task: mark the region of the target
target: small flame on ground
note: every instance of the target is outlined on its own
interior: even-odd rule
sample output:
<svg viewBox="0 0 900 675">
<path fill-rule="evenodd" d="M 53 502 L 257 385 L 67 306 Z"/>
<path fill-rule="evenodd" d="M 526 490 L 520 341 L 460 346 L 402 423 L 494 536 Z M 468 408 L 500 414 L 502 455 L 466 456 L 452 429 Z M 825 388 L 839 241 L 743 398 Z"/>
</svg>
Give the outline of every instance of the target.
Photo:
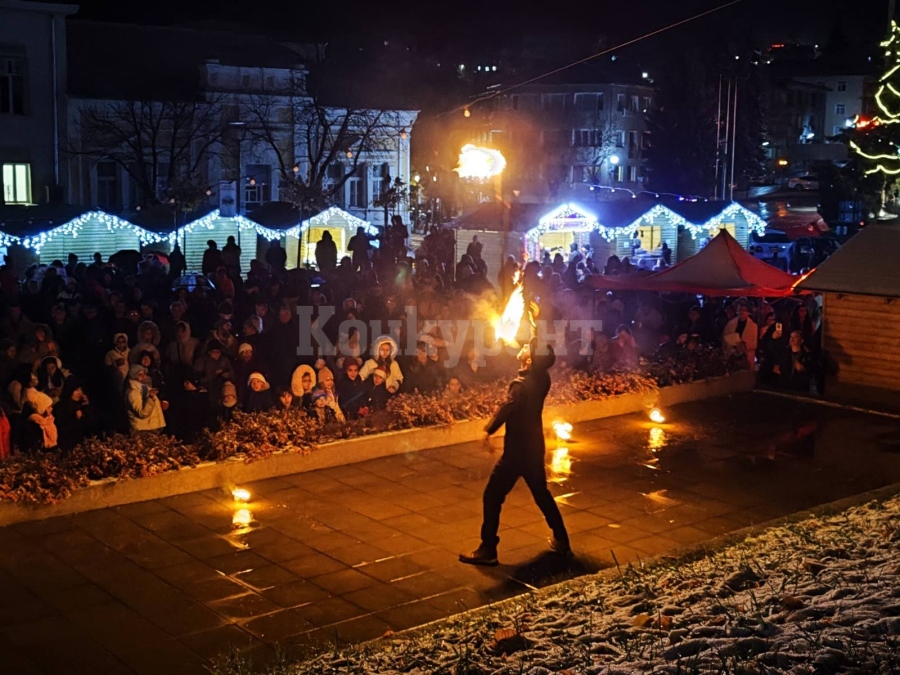
<svg viewBox="0 0 900 675">
<path fill-rule="evenodd" d="M 667 443 L 667 439 L 665 431 L 661 428 L 657 427 L 652 427 L 649 432 L 649 436 L 648 445 L 651 452 L 655 452 L 664 448 Z"/>
<path fill-rule="evenodd" d="M 551 482 L 562 483 L 566 481 L 571 472 L 572 459 L 569 455 L 568 449 L 564 447 L 557 447 L 553 452 L 550 468 L 552 473 Z"/>
<path fill-rule="evenodd" d="M 663 423 L 667 420 L 666 419 L 658 408 L 653 408 L 650 413 L 649 417 L 651 421 L 658 424 Z"/>
<path fill-rule="evenodd" d="M 566 441 L 571 440 L 573 427 L 570 423 L 562 421 L 557 421 L 552 424 L 558 440 Z"/>
<path fill-rule="evenodd" d="M 235 501 L 245 502 L 249 501 L 251 496 L 249 490 L 242 488 L 234 488 L 231 493 Z"/>
<path fill-rule="evenodd" d="M 238 528 L 243 528 L 247 527 L 251 524 L 253 519 L 250 509 L 243 508 L 235 511 L 233 515 L 232 526 Z"/>
</svg>

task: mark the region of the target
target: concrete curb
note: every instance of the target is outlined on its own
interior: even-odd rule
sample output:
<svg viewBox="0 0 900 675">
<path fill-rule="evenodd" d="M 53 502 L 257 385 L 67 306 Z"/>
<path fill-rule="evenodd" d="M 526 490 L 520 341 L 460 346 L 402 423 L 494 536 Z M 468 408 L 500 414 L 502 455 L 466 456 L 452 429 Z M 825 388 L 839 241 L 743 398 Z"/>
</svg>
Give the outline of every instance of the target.
<svg viewBox="0 0 900 675">
<path fill-rule="evenodd" d="M 445 427 L 427 427 L 349 439 L 321 445 L 316 451 L 306 454 L 287 451 L 250 464 L 239 458 L 205 464 L 136 480 L 110 480 L 99 481 L 75 493 L 67 500 L 51 505 L 31 505 L 0 502 L 0 527 L 26 521 L 38 520 L 166 497 L 361 462 L 379 458 L 479 440 L 484 434 L 484 420 L 461 421 Z M 755 387 L 755 372 L 742 371 L 732 375 L 663 388 L 656 393 L 623 395 L 600 401 L 589 401 L 566 406 L 545 408 L 544 421 L 548 423 L 559 417 L 572 423 L 638 412 L 655 406 L 668 407 L 681 403 L 749 391 Z"/>
</svg>

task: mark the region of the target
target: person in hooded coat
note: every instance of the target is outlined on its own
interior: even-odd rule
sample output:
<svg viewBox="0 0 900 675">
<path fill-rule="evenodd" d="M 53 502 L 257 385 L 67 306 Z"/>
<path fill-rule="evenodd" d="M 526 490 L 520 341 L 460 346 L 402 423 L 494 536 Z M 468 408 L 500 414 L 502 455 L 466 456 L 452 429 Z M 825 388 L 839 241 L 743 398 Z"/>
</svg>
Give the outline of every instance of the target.
<svg viewBox="0 0 900 675">
<path fill-rule="evenodd" d="M 299 400 L 302 407 L 307 408 L 311 403 L 311 394 L 317 383 L 316 371 L 311 366 L 304 364 L 300 364 L 294 371 L 291 378 L 291 390 L 295 398 Z"/>
<path fill-rule="evenodd" d="M 95 432 L 97 419 L 87 396 L 83 390 L 81 380 L 71 375 L 65 382 L 59 401 L 54 407 L 54 415 L 58 432 L 58 443 L 61 450 L 69 451 Z"/>
<path fill-rule="evenodd" d="M 130 351 L 129 358 L 131 364 L 138 363 L 140 356 L 146 351 L 152 352 L 154 363 L 161 364 L 161 355 L 158 348 L 161 340 L 161 334 L 157 325 L 152 321 L 142 321 L 138 327 L 137 334 L 137 341 Z"/>
<path fill-rule="evenodd" d="M 112 381 L 113 389 L 117 394 L 123 391 L 124 383 L 128 376 L 130 357 L 130 350 L 128 346 L 128 336 L 124 333 L 115 333 L 113 341 L 114 347 L 106 353 L 104 360 L 105 365 Z"/>
<path fill-rule="evenodd" d="M 268 411 L 275 407 L 275 401 L 269 384 L 265 377 L 260 372 L 253 372 L 248 379 L 248 388 L 243 403 L 243 410 L 248 413 Z"/>
<path fill-rule="evenodd" d="M 533 340 L 518 353 L 520 368 L 517 378 L 510 384 L 508 398 L 486 427 L 485 443 L 501 426 L 506 425 L 503 454 L 493 470 L 483 495 L 483 522 L 481 530 L 481 545 L 474 551 L 459 554 L 460 561 L 468 564 L 496 565 L 499 522 L 502 504 L 520 477 L 524 479 L 553 534 L 550 547 L 556 552 L 566 555 L 570 553 L 569 538 L 559 509 L 547 486 L 544 458 L 545 450 L 542 417 L 544 402 L 550 388 L 551 380 L 548 371 L 555 361 L 555 355 L 551 345 L 547 345 L 547 355 L 537 354 L 537 339 Z"/>
<path fill-rule="evenodd" d="M 398 349 L 397 343 L 390 336 L 380 336 L 374 341 L 372 352 L 373 356 L 365 362 L 360 372 L 360 376 L 365 381 L 376 368 L 382 368 L 386 374 L 385 385 L 388 392 L 393 395 L 398 391 L 403 381 L 403 375 L 399 365 L 396 360 Z"/>
<path fill-rule="evenodd" d="M 165 359 L 169 380 L 177 382 L 190 375 L 198 352 L 199 340 L 191 335 L 190 324 L 184 321 L 176 322 L 174 338 L 166 348 Z"/>
<path fill-rule="evenodd" d="M 237 358 L 233 364 L 237 394 L 240 399 L 243 399 L 246 392 L 248 379 L 251 373 L 255 372 L 259 372 L 266 376 L 268 372 L 266 368 L 263 367 L 262 360 L 256 355 L 256 351 L 252 344 L 244 342 L 239 345 Z"/>
</svg>

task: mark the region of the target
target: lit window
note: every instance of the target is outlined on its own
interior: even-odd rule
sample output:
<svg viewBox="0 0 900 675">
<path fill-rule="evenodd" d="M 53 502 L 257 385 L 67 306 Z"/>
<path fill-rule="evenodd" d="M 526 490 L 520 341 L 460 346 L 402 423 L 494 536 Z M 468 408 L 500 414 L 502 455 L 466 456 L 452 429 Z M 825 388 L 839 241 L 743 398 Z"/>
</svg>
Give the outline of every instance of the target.
<svg viewBox="0 0 900 675">
<path fill-rule="evenodd" d="M 2 175 L 4 202 L 8 204 L 31 204 L 30 164 L 21 163 L 19 164 L 4 164 Z"/>
</svg>

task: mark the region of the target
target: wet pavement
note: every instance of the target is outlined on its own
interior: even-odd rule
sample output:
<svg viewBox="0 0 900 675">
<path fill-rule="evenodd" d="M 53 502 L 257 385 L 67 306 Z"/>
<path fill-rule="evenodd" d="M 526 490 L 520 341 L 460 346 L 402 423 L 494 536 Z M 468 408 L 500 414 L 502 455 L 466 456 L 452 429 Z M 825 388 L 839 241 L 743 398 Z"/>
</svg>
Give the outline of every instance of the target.
<svg viewBox="0 0 900 675">
<path fill-rule="evenodd" d="M 507 500 L 501 519 L 500 567 L 475 569 L 456 562 L 457 551 L 477 546 L 481 493 L 494 460 L 480 444 L 465 444 L 243 485 L 251 493 L 247 504 L 236 503 L 229 490 L 213 490 L 0 529 L 0 650 L 3 673 L 203 673 L 211 658 L 232 646 L 248 649 L 259 667 L 272 657 L 276 643 L 293 656 L 336 642 L 360 641 L 421 624 L 577 575 L 675 550 L 756 523 L 900 481 L 900 421 L 753 393 L 666 409 L 667 423 L 654 424 L 638 414 L 577 424 L 570 444 L 547 439 L 551 487 L 569 528 L 576 557 L 569 562 L 547 553 L 546 526 L 521 481 Z"/>
</svg>

